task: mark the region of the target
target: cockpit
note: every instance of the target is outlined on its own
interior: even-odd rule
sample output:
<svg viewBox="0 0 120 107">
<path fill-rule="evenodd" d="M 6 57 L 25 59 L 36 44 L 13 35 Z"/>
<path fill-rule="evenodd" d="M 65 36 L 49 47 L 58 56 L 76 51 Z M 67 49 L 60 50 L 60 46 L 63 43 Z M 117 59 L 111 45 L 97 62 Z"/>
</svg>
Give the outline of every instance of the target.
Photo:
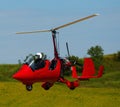
<svg viewBox="0 0 120 107">
<path fill-rule="evenodd" d="M 40 55 L 42 54 L 38 54 L 34 55 L 30 55 L 26 57 L 28 58 L 25 59 L 25 64 L 27 64 L 33 71 L 36 70 L 37 70 L 44 67 L 45 65 L 45 56 L 44 58 Z"/>
</svg>

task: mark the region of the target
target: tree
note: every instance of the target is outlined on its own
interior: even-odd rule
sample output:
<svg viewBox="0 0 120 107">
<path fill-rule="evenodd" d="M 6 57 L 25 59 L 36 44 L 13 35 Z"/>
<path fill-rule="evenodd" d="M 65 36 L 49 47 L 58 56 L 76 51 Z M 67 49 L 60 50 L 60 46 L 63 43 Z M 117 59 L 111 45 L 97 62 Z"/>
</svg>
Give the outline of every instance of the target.
<svg viewBox="0 0 120 107">
<path fill-rule="evenodd" d="M 101 46 L 96 45 L 95 47 L 92 46 L 89 50 L 88 48 L 87 54 L 91 56 L 91 57 L 94 61 L 96 67 L 98 70 L 99 65 L 102 64 L 104 52 L 103 54 L 103 50 L 104 51 Z"/>
</svg>

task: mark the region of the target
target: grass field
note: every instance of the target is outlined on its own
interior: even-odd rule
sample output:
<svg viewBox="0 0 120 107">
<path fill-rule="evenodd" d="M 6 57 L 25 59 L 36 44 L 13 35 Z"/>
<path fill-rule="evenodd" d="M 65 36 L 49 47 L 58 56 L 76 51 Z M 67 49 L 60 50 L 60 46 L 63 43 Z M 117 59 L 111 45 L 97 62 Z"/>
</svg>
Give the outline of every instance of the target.
<svg viewBox="0 0 120 107">
<path fill-rule="evenodd" d="M 90 79 L 90 81 L 80 81 L 80 86 L 74 90 L 72 90 L 68 89 L 65 85 L 60 83 L 56 83 L 50 90 L 46 91 L 42 88 L 41 89 L 40 83 L 34 84 L 33 86 L 33 90 L 30 92 L 26 91 L 25 86 L 21 83 L 11 78 L 14 73 L 19 69 L 19 65 L 10 65 L 12 64 L 4 65 L 6 64 L 0 65 L 0 107 L 120 107 L 120 62 L 113 61 L 112 59 L 106 59 L 104 62 L 105 67 L 105 71 L 103 77 L 98 79 Z M 66 78 L 70 79 L 72 78 L 68 77 Z"/>
<path fill-rule="evenodd" d="M 83 87 L 79 87 L 74 90 L 69 90 L 66 86 L 59 84 L 55 84 L 50 90 L 46 91 L 40 87 L 40 84 L 36 84 L 33 86 L 33 90 L 30 92 L 26 91 L 25 86 L 22 84 L 18 82 L 0 82 L 0 106 L 3 107 L 120 107 L 120 88 L 93 88 Z"/>
</svg>

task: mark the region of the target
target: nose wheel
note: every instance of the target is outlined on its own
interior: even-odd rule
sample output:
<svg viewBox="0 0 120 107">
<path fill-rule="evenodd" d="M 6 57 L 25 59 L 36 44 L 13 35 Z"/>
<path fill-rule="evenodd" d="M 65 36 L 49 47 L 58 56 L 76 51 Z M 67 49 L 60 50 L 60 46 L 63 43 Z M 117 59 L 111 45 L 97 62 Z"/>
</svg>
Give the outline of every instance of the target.
<svg viewBox="0 0 120 107">
<path fill-rule="evenodd" d="M 27 91 L 31 91 L 33 87 L 31 86 L 33 85 L 26 85 L 26 89 Z"/>
</svg>

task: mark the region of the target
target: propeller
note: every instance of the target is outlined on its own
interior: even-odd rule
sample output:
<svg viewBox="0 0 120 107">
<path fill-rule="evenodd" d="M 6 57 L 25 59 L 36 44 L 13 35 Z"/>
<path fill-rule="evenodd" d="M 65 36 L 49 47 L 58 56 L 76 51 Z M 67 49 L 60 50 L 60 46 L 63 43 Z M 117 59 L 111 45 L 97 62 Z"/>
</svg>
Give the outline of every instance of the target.
<svg viewBox="0 0 120 107">
<path fill-rule="evenodd" d="M 71 55 L 70 55 L 68 42 L 66 42 L 66 45 L 68 57 L 67 59 L 71 62 L 72 65 L 78 65 L 80 67 L 84 65 L 81 64 L 77 61 L 75 61 L 73 60 Z"/>
<path fill-rule="evenodd" d="M 88 16 L 74 21 L 72 22 L 70 22 L 66 24 L 60 26 L 49 30 L 39 30 L 27 32 L 18 32 L 15 34 L 27 34 L 34 33 L 47 32 L 52 32 L 60 29 L 68 26 L 82 21 L 86 20 L 99 15 L 100 14 L 95 14 Z"/>
<path fill-rule="evenodd" d="M 68 57 L 70 57 L 69 47 L 68 46 L 68 42 L 66 42 L 66 45 Z"/>
</svg>

